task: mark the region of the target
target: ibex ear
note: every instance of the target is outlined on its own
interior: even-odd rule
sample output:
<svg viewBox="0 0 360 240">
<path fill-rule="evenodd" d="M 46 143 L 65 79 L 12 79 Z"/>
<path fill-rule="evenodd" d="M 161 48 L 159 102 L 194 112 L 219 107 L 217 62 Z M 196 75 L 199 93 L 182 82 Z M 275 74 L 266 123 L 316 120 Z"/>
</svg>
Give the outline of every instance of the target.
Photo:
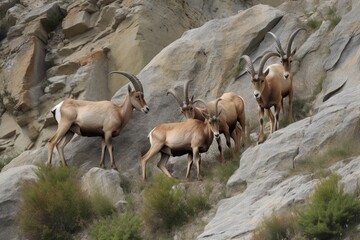
<svg viewBox="0 0 360 240">
<path fill-rule="evenodd" d="M 130 85 L 128 85 L 128 92 L 131 93 L 132 91 L 132 89 Z"/>
<path fill-rule="evenodd" d="M 223 109 L 220 109 L 219 113 L 218 114 L 219 117 L 220 115 L 221 114 Z"/>
<path fill-rule="evenodd" d="M 264 73 L 265 78 L 269 73 L 269 68 L 266 68 L 265 72 Z"/>
<path fill-rule="evenodd" d="M 295 54 L 297 49 L 296 48 L 292 51 L 291 55 L 293 56 Z"/>
</svg>

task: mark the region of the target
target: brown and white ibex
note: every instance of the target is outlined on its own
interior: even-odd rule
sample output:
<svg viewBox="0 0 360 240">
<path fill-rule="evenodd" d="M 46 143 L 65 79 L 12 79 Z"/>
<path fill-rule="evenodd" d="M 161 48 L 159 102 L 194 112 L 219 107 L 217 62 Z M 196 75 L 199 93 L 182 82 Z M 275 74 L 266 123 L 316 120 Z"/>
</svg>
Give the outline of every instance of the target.
<svg viewBox="0 0 360 240">
<path fill-rule="evenodd" d="M 246 121 L 244 101 L 241 97 L 236 94 L 232 92 L 227 92 L 229 93 L 225 93 L 220 97 L 222 100 L 219 104 L 219 108 L 222 112 L 220 117 L 220 121 L 219 132 L 225 135 L 226 143 L 233 157 L 235 156 L 234 152 L 231 147 L 231 143 L 230 138 L 234 140 L 236 150 L 240 149 L 241 141 L 245 142 Z M 193 118 L 204 121 L 203 113 L 208 110 L 194 106 L 194 97 L 189 98 L 188 92 L 189 84 L 192 80 L 189 80 L 184 83 L 184 100 L 182 101 L 175 91 L 174 89 L 170 89 L 167 94 L 171 94 L 176 100 L 180 106 L 180 110 L 188 120 Z M 221 138 L 217 138 L 218 148 L 220 155 L 220 162 L 224 162 L 224 158 L 222 150 Z M 241 126 L 241 130 L 237 125 L 238 122 Z M 210 103 L 214 103 L 216 100 L 209 102 Z"/>
<path fill-rule="evenodd" d="M 114 160 L 112 138 L 118 136 L 131 117 L 134 109 L 148 114 L 149 109 L 144 98 L 143 86 L 138 78 L 132 74 L 122 71 L 114 71 L 109 74 L 115 73 L 120 74 L 128 78 L 134 86 L 134 90 L 128 85 L 128 93 L 119 106 L 110 101 L 90 101 L 67 99 L 56 105 L 51 111 L 58 124 L 57 132 L 48 140 L 48 159 L 47 163 L 51 165 L 53 149 L 56 146 L 61 160 L 64 165 L 67 165 L 64 155 L 64 148 L 71 139 L 75 133 L 81 136 L 86 136 L 91 137 L 98 136 L 102 137 L 102 150 L 100 163 L 100 167 L 105 167 L 104 161 L 106 147 L 110 155 L 111 165 L 112 169 L 117 169 Z"/>
<path fill-rule="evenodd" d="M 266 33 L 273 37 L 277 45 L 276 49 L 278 53 L 281 60 L 280 60 L 283 67 L 283 71 L 282 92 L 282 98 L 289 97 L 289 108 L 288 115 L 290 120 L 292 120 L 292 114 L 293 90 L 293 72 L 291 71 L 291 67 L 294 56 L 296 52 L 296 48 L 293 49 L 295 50 L 291 50 L 294 39 L 298 32 L 302 30 L 306 30 L 303 28 L 297 28 L 290 36 L 287 44 L 286 53 L 285 51 L 276 35 L 274 33 L 270 32 Z M 283 102 L 282 100 L 281 105 L 282 111 L 284 112 L 283 106 Z"/>
<path fill-rule="evenodd" d="M 201 113 L 204 115 L 205 121 L 194 119 L 189 119 L 183 122 L 163 123 L 156 126 L 148 135 L 151 146 L 147 153 L 141 157 L 141 167 L 143 180 L 146 180 L 146 167 L 147 161 L 158 153 L 161 153 L 161 158 L 157 165 L 168 177 L 173 177 L 166 168 L 166 164 L 170 156 L 180 156 L 188 153 L 188 161 L 186 175 L 186 179 L 189 179 L 190 170 L 194 160 L 197 167 L 197 176 L 198 180 L 201 180 L 201 158 L 200 153 L 207 152 L 213 141 L 213 137 L 218 138 L 220 137 L 219 128 L 221 111 L 218 110 L 218 104 L 221 99 L 217 99 L 215 103 L 207 104 L 208 106 L 212 104 L 216 106 L 206 107 L 209 113 Z M 205 104 L 202 100 L 198 100 L 196 101 Z M 215 109 L 214 113 L 211 109 Z"/>
<path fill-rule="evenodd" d="M 258 73 L 255 72 L 253 64 L 249 56 L 246 55 L 242 56 L 240 60 L 243 59 L 247 62 L 247 70 L 251 78 L 254 91 L 254 96 L 257 102 L 260 121 L 260 129 L 258 143 L 261 143 L 265 141 L 264 128 L 264 123 L 263 119 L 264 115 L 264 110 L 266 110 L 266 113 L 270 119 L 271 124 L 270 129 L 271 133 L 278 129 L 279 113 L 281 108 L 282 94 L 281 96 L 283 68 L 281 64 L 273 64 L 269 66 L 263 71 L 265 63 L 270 57 L 274 56 L 278 56 L 278 54 L 273 52 L 269 52 L 262 57 L 260 61 Z M 271 107 L 275 107 L 275 120 L 271 110 Z"/>
</svg>

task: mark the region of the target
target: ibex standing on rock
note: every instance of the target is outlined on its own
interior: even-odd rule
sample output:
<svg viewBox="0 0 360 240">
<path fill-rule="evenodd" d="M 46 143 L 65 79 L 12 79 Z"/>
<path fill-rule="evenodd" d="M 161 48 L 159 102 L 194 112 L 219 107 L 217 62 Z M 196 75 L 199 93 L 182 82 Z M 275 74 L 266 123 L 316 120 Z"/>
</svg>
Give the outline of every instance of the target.
<svg viewBox="0 0 360 240">
<path fill-rule="evenodd" d="M 131 89 L 130 84 L 128 87 L 128 93 L 120 105 L 116 105 L 110 101 L 88 101 L 69 99 L 62 101 L 51 110 L 58 124 L 57 132 L 50 138 L 48 144 L 48 159 L 47 163 L 51 165 L 53 149 L 55 145 L 59 153 L 61 160 L 65 166 L 67 165 L 64 156 L 64 148 L 71 139 L 75 133 L 81 136 L 86 136 L 91 137 L 98 136 L 102 137 L 102 150 L 100 163 L 100 167 L 105 167 L 104 161 L 105 155 L 105 150 L 107 147 L 110 157 L 112 169 L 117 169 L 113 156 L 113 151 L 112 138 L 118 136 L 131 117 L 134 109 L 148 114 L 149 109 L 144 98 L 143 86 L 137 77 L 124 71 L 114 71 L 110 73 L 115 73 L 123 75 L 129 79 L 134 86 L 135 90 Z"/>
<path fill-rule="evenodd" d="M 235 145 L 235 149 L 238 150 L 241 144 L 241 140 L 245 142 L 246 119 L 245 112 L 244 100 L 239 96 L 232 92 L 228 92 L 223 94 L 220 98 L 223 100 L 219 102 L 219 108 L 222 113 L 220 117 L 220 121 L 219 132 L 225 135 L 226 143 L 233 157 L 235 156 L 235 154 L 231 147 L 231 143 L 230 138 L 234 139 Z M 189 83 L 193 80 L 187 80 L 184 85 L 184 98 L 183 102 L 173 89 L 169 90 L 168 93 L 174 96 L 180 107 L 181 111 L 187 119 L 197 119 L 203 121 L 205 120 L 203 114 L 208 109 L 195 107 L 194 104 L 193 95 L 190 99 L 188 96 L 188 91 Z M 222 150 L 221 142 L 221 138 L 217 138 L 218 148 L 220 155 L 220 162 L 224 162 L 224 158 Z M 237 126 L 238 121 L 242 129 Z M 210 103 L 214 103 L 216 100 L 209 102 Z"/>
<path fill-rule="evenodd" d="M 277 45 L 276 49 L 281 59 L 281 63 L 283 67 L 283 71 L 282 92 L 282 97 L 284 98 L 288 96 L 289 98 L 289 113 L 288 111 L 289 120 L 292 120 L 292 112 L 293 90 L 293 73 L 291 70 L 291 66 L 293 59 L 294 56 L 296 52 L 296 47 L 293 51 L 291 50 L 294 39 L 298 32 L 302 30 L 306 30 L 303 28 L 297 28 L 290 36 L 287 44 L 286 53 L 283 49 L 281 44 L 279 40 L 275 34 L 271 32 L 267 32 L 273 37 Z M 281 101 L 281 107 L 283 112 L 284 112 L 283 105 L 283 101 Z"/>
<path fill-rule="evenodd" d="M 256 73 L 252 62 L 249 56 L 246 55 L 242 56 L 240 60 L 243 59 L 247 62 L 247 70 L 252 79 L 252 83 L 254 91 L 254 96 L 258 104 L 258 108 L 260 121 L 260 128 L 258 144 L 265 141 L 263 116 L 266 109 L 266 113 L 270 119 L 271 123 L 270 128 L 271 133 L 277 130 L 278 126 L 279 114 L 281 108 L 282 94 L 281 96 L 282 83 L 282 79 L 283 69 L 281 65 L 277 64 L 273 64 L 268 67 L 263 71 L 265 63 L 270 57 L 279 55 L 276 53 L 271 52 L 264 55 L 261 60 L 259 66 L 259 71 Z M 275 110 L 275 120 L 270 108 L 274 106 Z"/>
<path fill-rule="evenodd" d="M 165 123 L 160 124 L 153 129 L 149 134 L 149 138 L 151 146 L 147 153 L 141 158 L 141 167 L 143 180 L 146 180 L 146 167 L 147 161 L 158 153 L 161 153 L 161 158 L 157 165 L 168 177 L 173 177 L 166 168 L 166 164 L 170 156 L 180 156 L 188 153 L 188 162 L 186 174 L 186 180 L 189 176 L 191 167 L 194 159 L 197 167 L 197 176 L 198 180 L 201 180 L 201 175 L 200 171 L 201 163 L 201 158 L 200 153 L 207 152 L 212 143 L 215 134 L 215 138 L 219 138 L 220 135 L 219 130 L 219 122 L 220 124 L 219 116 L 221 112 L 218 109 L 218 104 L 221 99 L 217 99 L 215 103 L 215 112 L 214 112 L 207 108 L 208 113 L 201 113 L 204 115 L 205 121 L 201 121 L 196 119 L 189 119 L 185 122 Z M 200 101 L 205 104 L 201 99 L 196 101 Z"/>
</svg>

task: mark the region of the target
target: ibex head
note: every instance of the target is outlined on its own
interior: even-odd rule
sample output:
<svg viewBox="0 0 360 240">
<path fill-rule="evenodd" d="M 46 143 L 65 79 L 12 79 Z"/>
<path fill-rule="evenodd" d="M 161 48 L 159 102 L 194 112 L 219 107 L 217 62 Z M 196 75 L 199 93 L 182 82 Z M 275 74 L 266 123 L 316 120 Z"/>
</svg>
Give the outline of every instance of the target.
<svg viewBox="0 0 360 240">
<path fill-rule="evenodd" d="M 279 40 L 275 34 L 271 32 L 268 32 L 273 38 L 275 41 L 277 45 L 277 47 L 276 48 L 278 53 L 280 54 L 281 62 L 285 70 L 283 75 L 284 79 L 288 79 L 290 75 L 291 71 L 291 64 L 293 60 L 293 56 L 294 56 L 296 52 L 296 48 L 295 47 L 293 51 L 291 51 L 292 45 L 293 42 L 295 37 L 300 30 L 306 30 L 303 28 L 298 28 L 290 35 L 287 46 L 286 53 L 283 49 L 281 44 Z"/>
<path fill-rule="evenodd" d="M 211 131 L 213 132 L 215 138 L 218 139 L 220 136 L 220 119 L 221 109 L 219 112 L 218 105 L 219 101 L 223 100 L 221 98 L 217 98 L 215 102 L 215 111 L 213 111 L 213 109 L 208 107 L 208 103 L 207 105 L 203 100 L 200 99 L 194 100 L 193 104 L 199 102 L 203 104 L 207 110 L 208 113 L 204 112 L 202 112 L 203 115 L 206 121 L 209 123 Z"/>
<path fill-rule="evenodd" d="M 259 71 L 256 73 L 254 69 L 253 63 L 248 55 L 243 55 L 240 60 L 243 59 L 245 60 L 247 64 L 246 66 L 248 74 L 250 75 L 252 79 L 251 79 L 254 91 L 254 96 L 256 99 L 260 99 L 264 90 L 266 83 L 265 81 L 266 77 L 269 73 L 269 68 L 266 68 L 264 72 L 263 69 L 266 62 L 269 58 L 273 56 L 278 56 L 279 58 L 279 54 L 274 52 L 267 52 L 261 59 L 259 66 Z"/>
<path fill-rule="evenodd" d="M 193 119 L 195 116 L 195 112 L 193 104 L 194 104 L 193 95 L 190 99 L 188 96 L 188 92 L 189 84 L 192 80 L 187 80 L 184 84 L 184 100 L 181 100 L 177 94 L 174 89 L 170 89 L 167 93 L 167 95 L 170 94 L 174 97 L 178 104 L 179 104 L 181 112 L 183 113 L 187 120 L 188 119 Z"/>
<path fill-rule="evenodd" d="M 109 74 L 115 73 L 120 74 L 128 78 L 132 83 L 134 87 L 134 91 L 129 84 L 128 86 L 128 90 L 130 101 L 132 105 L 136 110 L 141 111 L 145 113 L 149 113 L 149 108 L 144 98 L 144 94 L 143 87 L 139 79 L 134 75 L 124 71 L 113 71 Z"/>
</svg>

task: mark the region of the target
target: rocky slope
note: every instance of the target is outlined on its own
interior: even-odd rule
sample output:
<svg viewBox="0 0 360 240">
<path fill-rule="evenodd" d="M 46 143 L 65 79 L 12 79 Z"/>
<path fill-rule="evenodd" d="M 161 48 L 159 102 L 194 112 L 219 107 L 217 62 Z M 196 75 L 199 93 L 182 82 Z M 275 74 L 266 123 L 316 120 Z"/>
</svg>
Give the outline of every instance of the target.
<svg viewBox="0 0 360 240">
<path fill-rule="evenodd" d="M 227 184 L 232 191 L 245 190 L 219 203 L 217 213 L 197 239 L 249 239 L 254 229 L 261 219 L 273 211 L 304 200 L 312 190 L 317 181 L 312 174 L 291 175 L 292 164 L 296 166 L 336 144 L 359 138 L 360 131 L 359 74 L 360 53 L 358 48 L 360 40 L 360 22 L 356 11 L 360 6 L 359 1 L 288 1 L 276 8 L 265 5 L 257 5 L 245 10 L 247 5 L 240 1 L 173 1 L 94 1 L 56 2 L 38 1 L 36 6 L 33 2 L 20 1 L 19 5 L 7 0 L 8 18 L 11 12 L 15 20 L 1 46 L 2 57 L 0 61 L 1 100 L 0 153 L 3 159 L 22 153 L 6 165 L 0 174 L 2 187 L 9 175 L 15 183 L 23 178 L 24 166 L 46 161 L 46 141 L 57 128 L 48 111 L 56 103 L 65 97 L 95 100 L 108 99 L 126 81 L 117 79 L 108 79 L 107 72 L 120 69 L 137 73 L 144 86 L 146 99 L 151 110 L 149 114 L 134 112 L 132 120 L 119 136 L 114 139 L 115 157 L 121 174 L 131 178 L 139 178 L 139 157 L 148 147 L 147 134 L 157 123 L 182 119 L 173 99 L 165 94 L 168 89 L 176 86 L 178 90 L 188 78 L 194 80 L 190 90 L 197 97 L 212 99 L 227 91 L 234 91 L 245 98 L 249 129 L 256 135 L 258 118 L 249 77 L 236 71 L 240 55 L 247 54 L 253 59 L 257 59 L 265 51 L 274 49 L 274 41 L 264 34 L 271 30 L 284 42 L 292 31 L 301 26 L 308 30 L 300 33 L 293 44 L 298 48 L 295 63 L 295 99 L 301 106 L 296 111 L 308 117 L 281 129 L 270 135 L 264 144 L 248 148 L 240 158 L 240 167 Z M 107 179 L 119 186 L 118 174 L 108 171 L 94 169 L 100 158 L 100 139 L 75 137 L 64 151 L 70 165 L 79 166 L 86 179 L 98 179 L 103 182 Z M 354 192 L 360 177 L 360 157 L 355 157 L 336 164 L 331 168 L 341 175 L 348 191 Z M 0 208 L 5 209 L 10 201 L 14 210 L 0 217 L 4 232 L 14 228 L 12 222 L 18 199 L 17 190 L 13 189 L 11 201 L 7 198 L 0 199 Z M 185 165 L 180 159 L 172 162 L 175 174 L 183 177 Z M 115 94 L 112 100 L 119 103 L 126 92 L 125 86 Z M 208 154 L 204 155 L 204 161 L 212 161 L 217 154 L 215 146 Z M 118 198 L 113 200 L 115 204 L 123 204 L 122 189 L 115 188 Z"/>
</svg>

